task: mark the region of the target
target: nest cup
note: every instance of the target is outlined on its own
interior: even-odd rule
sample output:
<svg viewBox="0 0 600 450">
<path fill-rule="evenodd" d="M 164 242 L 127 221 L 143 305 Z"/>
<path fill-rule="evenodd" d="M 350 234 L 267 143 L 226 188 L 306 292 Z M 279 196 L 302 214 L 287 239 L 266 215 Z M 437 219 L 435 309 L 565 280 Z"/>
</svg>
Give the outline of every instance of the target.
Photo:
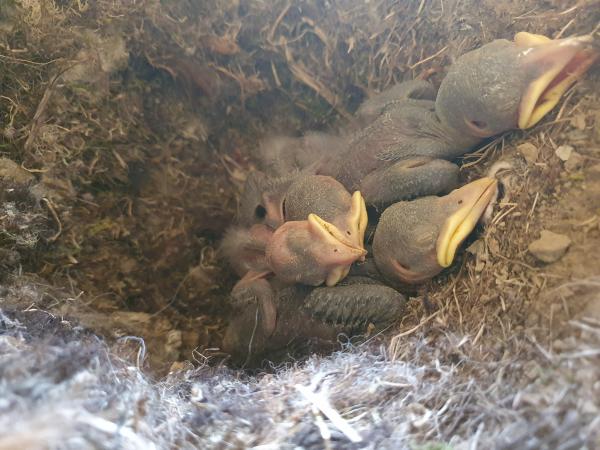
<svg viewBox="0 0 600 450">
<path fill-rule="evenodd" d="M 310 131 L 334 132 L 354 122 L 354 112 L 365 98 L 403 80 L 426 78 L 437 86 L 454 58 L 495 38 L 511 39 L 520 30 L 556 37 L 594 33 L 598 18 L 593 2 L 462 2 L 261 1 L 157 2 L 14 0 L 0 4 L 0 380 L 0 448 L 222 448 L 225 443 L 236 448 L 456 448 L 591 447 L 598 442 L 598 362 L 597 269 L 589 262 L 599 247 L 597 222 L 599 118 L 597 68 L 537 127 L 491 140 L 461 161 L 465 180 L 485 175 L 497 160 L 510 160 L 499 172 L 505 191 L 500 210 L 454 266 L 415 294 L 406 316 L 385 333 L 356 340 L 340 339 L 339 351 L 278 365 L 262 364 L 267 374 L 230 369 L 220 345 L 233 312 L 228 297 L 236 278 L 216 251 L 225 229 L 234 221 L 243 182 L 256 165 L 257 142 L 273 133 L 298 136 Z M 564 259 L 547 266 L 526 251 L 544 228 L 570 235 L 573 242 Z"/>
</svg>

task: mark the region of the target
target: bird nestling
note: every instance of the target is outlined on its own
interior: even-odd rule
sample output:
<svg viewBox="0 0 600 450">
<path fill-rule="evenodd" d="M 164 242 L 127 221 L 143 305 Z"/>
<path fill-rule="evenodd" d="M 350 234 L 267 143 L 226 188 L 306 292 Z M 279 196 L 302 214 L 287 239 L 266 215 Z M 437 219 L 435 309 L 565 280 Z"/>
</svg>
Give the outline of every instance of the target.
<svg viewBox="0 0 600 450">
<path fill-rule="evenodd" d="M 368 219 L 364 200 L 359 192 L 350 195 L 340 183 L 330 177 L 313 175 L 294 175 L 287 180 L 279 179 L 274 182 L 257 176 L 250 183 L 250 194 L 245 193 L 242 200 L 245 204 L 241 208 L 243 212 L 241 221 L 245 226 L 231 229 L 225 236 L 222 246 L 223 253 L 241 277 L 248 272 L 271 272 L 286 283 L 301 283 L 315 286 L 321 284 L 334 285 L 346 276 L 352 263 L 365 258 L 364 237 Z"/>
<path fill-rule="evenodd" d="M 310 132 L 301 137 L 293 137 L 276 135 L 265 138 L 259 144 L 256 157 L 262 172 L 268 174 L 271 178 L 284 177 L 290 174 L 300 172 L 311 173 L 316 162 L 324 155 L 330 155 L 340 154 L 347 148 L 347 136 L 343 135 Z"/>
<path fill-rule="evenodd" d="M 341 285 L 333 287 L 310 287 L 302 285 L 285 285 L 276 281 L 256 280 L 234 288 L 232 298 L 236 312 L 225 333 L 222 350 L 230 354 L 234 364 L 257 367 L 264 356 L 272 361 L 285 358 L 295 351 L 305 354 L 310 351 L 332 351 L 340 346 L 338 336 L 342 334 L 351 335 L 364 332 L 371 323 L 379 330 L 400 319 L 404 313 L 406 300 L 404 296 L 390 287 L 360 278 L 345 280 Z"/>
<path fill-rule="evenodd" d="M 390 204 L 420 196 L 445 194 L 457 186 L 457 168 L 449 161 L 467 152 L 484 139 L 514 128 L 526 129 L 534 125 L 555 106 L 561 96 L 598 59 L 598 52 L 590 36 L 552 40 L 543 36 L 523 32 L 516 34 L 514 41 L 496 40 L 461 56 L 450 68 L 434 99 L 429 82 L 416 80 L 397 85 L 379 94 L 360 108 L 358 114 L 368 125 L 350 136 L 346 152 L 322 158 L 315 172 L 332 176 L 350 190 L 360 190 L 368 205 L 373 205 L 382 210 Z"/>
<path fill-rule="evenodd" d="M 498 195 L 498 182 L 492 178 L 481 178 L 453 191 L 448 195 L 441 197 L 429 196 L 410 201 L 399 202 L 386 209 L 381 217 L 373 238 L 373 256 L 378 269 L 389 281 L 411 284 L 419 283 L 431 278 L 452 264 L 458 247 L 473 230 L 480 220 L 493 205 Z"/>
</svg>

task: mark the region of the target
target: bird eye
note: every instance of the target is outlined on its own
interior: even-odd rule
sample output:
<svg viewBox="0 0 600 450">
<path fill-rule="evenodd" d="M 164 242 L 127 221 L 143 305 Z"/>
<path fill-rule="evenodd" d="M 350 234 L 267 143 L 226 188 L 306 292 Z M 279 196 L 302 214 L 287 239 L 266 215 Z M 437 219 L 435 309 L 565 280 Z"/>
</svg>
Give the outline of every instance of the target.
<svg viewBox="0 0 600 450">
<path fill-rule="evenodd" d="M 255 209 L 255 217 L 259 219 L 264 219 L 266 216 L 267 212 L 264 206 L 260 205 L 258 205 Z"/>
</svg>

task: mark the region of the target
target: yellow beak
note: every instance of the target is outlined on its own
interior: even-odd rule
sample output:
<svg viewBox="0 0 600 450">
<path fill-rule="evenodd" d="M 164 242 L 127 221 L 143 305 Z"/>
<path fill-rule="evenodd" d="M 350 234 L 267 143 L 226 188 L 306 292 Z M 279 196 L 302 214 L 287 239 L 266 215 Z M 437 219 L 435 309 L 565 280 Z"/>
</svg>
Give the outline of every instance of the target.
<svg viewBox="0 0 600 450">
<path fill-rule="evenodd" d="M 560 98 L 573 83 L 586 72 L 598 57 L 598 53 L 592 46 L 592 36 L 574 37 L 564 39 L 552 40 L 544 36 L 523 32 L 515 34 L 515 44 L 522 48 L 519 57 L 523 65 L 523 69 L 539 73 L 527 87 L 522 97 L 519 109 L 518 125 L 522 130 L 531 127 L 540 121 L 558 102 Z"/>
<path fill-rule="evenodd" d="M 449 196 L 453 199 L 457 198 L 462 206 L 446 220 L 438 237 L 436 245 L 436 254 L 438 264 L 442 267 L 449 267 L 453 261 L 457 249 L 464 240 L 473 230 L 490 203 L 496 199 L 498 188 L 498 184 L 496 180 L 492 178 L 482 178 L 466 185 L 452 192 Z"/>
<path fill-rule="evenodd" d="M 330 245 L 336 253 L 336 257 L 331 259 L 336 263 L 333 269 L 328 274 L 326 281 L 326 286 L 333 286 L 346 277 L 353 262 L 365 257 L 367 251 L 361 246 L 356 246 L 349 244 L 344 234 L 334 225 L 325 221 L 315 214 L 308 215 L 308 222 L 311 229 L 317 238 L 321 240 L 324 246 Z"/>
</svg>

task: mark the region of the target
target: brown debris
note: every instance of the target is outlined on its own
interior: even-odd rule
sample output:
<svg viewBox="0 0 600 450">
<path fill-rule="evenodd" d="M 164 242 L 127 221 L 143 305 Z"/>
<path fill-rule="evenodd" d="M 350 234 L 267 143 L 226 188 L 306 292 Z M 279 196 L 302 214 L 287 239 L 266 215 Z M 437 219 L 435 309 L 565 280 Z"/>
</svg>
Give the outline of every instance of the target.
<svg viewBox="0 0 600 450">
<path fill-rule="evenodd" d="M 524 143 L 517 146 L 518 150 L 529 164 L 533 164 L 537 161 L 539 150 L 535 145 L 529 142 Z"/>
<path fill-rule="evenodd" d="M 548 230 L 542 230 L 541 233 L 540 238 L 532 242 L 528 247 L 529 252 L 539 260 L 546 263 L 551 263 L 556 261 L 563 256 L 571 244 L 571 239 L 567 236 L 560 234 L 554 233 Z"/>
<path fill-rule="evenodd" d="M 31 173 L 24 169 L 19 166 L 18 164 L 11 160 L 6 158 L 0 158 L 0 179 L 19 184 L 27 184 L 33 181 L 35 178 Z"/>
</svg>

